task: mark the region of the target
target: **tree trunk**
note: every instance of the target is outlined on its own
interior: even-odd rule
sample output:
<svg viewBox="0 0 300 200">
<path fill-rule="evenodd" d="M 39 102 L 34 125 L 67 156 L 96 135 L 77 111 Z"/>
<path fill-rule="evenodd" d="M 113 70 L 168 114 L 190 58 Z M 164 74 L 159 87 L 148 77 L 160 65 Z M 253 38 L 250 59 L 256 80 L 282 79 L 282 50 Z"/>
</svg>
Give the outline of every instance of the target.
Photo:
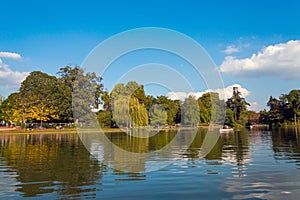
<svg viewBox="0 0 300 200">
<path fill-rule="evenodd" d="M 296 126 L 297 124 L 297 116 L 295 112 L 294 114 L 294 122 Z"/>
</svg>

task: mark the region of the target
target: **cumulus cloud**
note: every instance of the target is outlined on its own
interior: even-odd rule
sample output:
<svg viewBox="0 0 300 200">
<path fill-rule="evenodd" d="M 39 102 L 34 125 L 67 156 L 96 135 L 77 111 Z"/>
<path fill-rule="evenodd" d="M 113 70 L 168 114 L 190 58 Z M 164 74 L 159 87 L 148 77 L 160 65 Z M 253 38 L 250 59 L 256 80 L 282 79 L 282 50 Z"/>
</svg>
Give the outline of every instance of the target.
<svg viewBox="0 0 300 200">
<path fill-rule="evenodd" d="M 238 87 L 239 92 L 241 92 L 241 96 L 245 98 L 246 97 L 250 95 L 251 93 L 250 91 L 238 84 L 234 84 L 224 88 L 222 88 L 214 90 L 207 90 L 199 92 L 169 92 L 167 95 L 168 98 L 172 100 L 180 100 L 182 101 L 189 96 L 193 96 L 196 98 L 197 98 L 201 97 L 204 93 L 211 92 L 215 92 L 219 93 L 220 99 L 224 99 L 225 100 L 231 97 L 233 93 L 233 87 Z"/>
<path fill-rule="evenodd" d="M 250 110 L 257 111 L 261 110 L 261 108 L 257 102 L 252 102 L 251 101 L 250 106 L 248 106 L 249 111 Z"/>
<path fill-rule="evenodd" d="M 1 58 L 20 59 L 21 59 L 21 56 L 19 54 L 7 52 L 0 52 L 0 85 L 1 91 L 8 90 L 14 90 L 18 88 L 20 84 L 29 74 L 29 72 L 23 72 L 15 71 L 11 70 L 9 66 L 3 62 Z"/>
<path fill-rule="evenodd" d="M 295 78 L 300 78 L 300 40 L 291 40 L 286 43 L 282 43 L 268 46 L 264 48 L 259 52 L 255 54 L 248 58 L 241 59 L 231 56 L 226 56 L 224 60 L 220 66 L 220 72 L 229 73 L 234 76 L 246 76 L 250 77 L 267 76 L 279 76 L 286 79 Z"/>
<path fill-rule="evenodd" d="M 0 52 L 0 57 L 5 58 L 17 59 L 21 59 L 21 55 L 17 53 L 7 52 Z"/>
<path fill-rule="evenodd" d="M 187 92 L 189 93 L 185 92 L 169 92 L 168 94 L 167 92 L 167 97 L 172 100 L 180 100 L 182 101 L 189 96 L 193 96 L 197 99 L 202 96 L 205 92 Z"/>
<path fill-rule="evenodd" d="M 234 45 L 228 45 L 225 50 L 221 51 L 224 53 L 229 55 L 230 54 L 235 53 L 240 51 L 240 49 Z"/>
</svg>

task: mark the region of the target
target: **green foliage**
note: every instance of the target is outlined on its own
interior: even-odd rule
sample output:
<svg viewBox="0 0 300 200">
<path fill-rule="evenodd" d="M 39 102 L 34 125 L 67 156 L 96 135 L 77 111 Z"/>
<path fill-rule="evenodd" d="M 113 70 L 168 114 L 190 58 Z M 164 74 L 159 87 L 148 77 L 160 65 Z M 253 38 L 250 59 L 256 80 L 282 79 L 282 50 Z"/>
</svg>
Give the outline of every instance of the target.
<svg viewBox="0 0 300 200">
<path fill-rule="evenodd" d="M 234 126 L 235 121 L 234 118 L 234 113 L 231 109 L 227 108 L 226 111 L 226 115 L 224 124 L 231 126 L 231 127 Z"/>
<path fill-rule="evenodd" d="M 14 122 L 24 124 L 28 121 L 39 121 L 40 123 L 52 121 L 69 122 L 73 120 L 72 115 L 72 93 L 73 91 L 75 105 L 82 109 L 76 109 L 87 113 L 79 113 L 85 116 L 91 113 L 91 108 L 97 108 L 101 102 L 100 98 L 102 91 L 101 77 L 97 77 L 95 73 L 84 73 L 84 70 L 78 67 L 73 68 L 69 67 L 64 68 L 61 68 L 58 74 L 62 75 L 60 79 L 54 76 L 51 76 L 45 73 L 38 71 L 31 72 L 29 76 L 22 82 L 20 87 L 19 92 L 10 95 L 0 106 L 0 117 L 7 122 L 11 121 Z"/>
<path fill-rule="evenodd" d="M 283 122 L 284 118 L 283 110 L 283 106 L 282 101 L 278 100 L 279 99 L 274 98 L 271 96 L 267 104 L 270 108 L 268 115 L 269 120 L 271 124 L 273 123 L 278 124 Z"/>
<path fill-rule="evenodd" d="M 175 123 L 179 123 L 180 121 L 180 114 L 181 116 L 180 109 L 180 103 L 182 103 L 178 100 L 171 100 L 164 96 L 158 96 L 158 97 L 153 99 L 153 104 L 156 104 L 163 107 L 167 113 L 167 118 L 166 123 L 170 125 L 174 125 Z"/>
<path fill-rule="evenodd" d="M 145 106 L 146 97 L 143 86 L 136 83 L 137 82 L 132 81 L 125 85 L 122 83 L 116 84 L 114 88 L 110 94 L 110 100 L 112 103 L 112 110 L 113 118 L 119 127 L 130 127 L 135 126 L 133 127 L 147 126 L 149 122 L 148 112 Z"/>
<path fill-rule="evenodd" d="M 245 126 L 247 124 L 249 116 L 249 112 L 247 110 L 243 110 L 240 114 L 239 121 L 236 122 L 242 126 Z"/>
<path fill-rule="evenodd" d="M 204 93 L 199 99 L 198 97 L 198 103 L 200 111 L 200 122 L 203 123 L 210 123 L 213 118 L 214 123 L 221 123 L 224 121 L 225 109 L 225 102 L 219 98 L 219 94 L 214 92 Z"/>
<path fill-rule="evenodd" d="M 117 126 L 122 127 L 131 127 L 131 122 L 129 110 L 129 98 L 123 95 L 119 95 L 117 99 L 116 96 L 114 100 L 113 99 L 113 104 L 112 108 L 113 118 L 117 125 Z"/>
<path fill-rule="evenodd" d="M 107 110 L 99 110 L 101 111 L 97 112 L 97 117 L 100 127 L 110 127 L 111 125 L 112 120 L 111 111 Z"/>
<path fill-rule="evenodd" d="M 266 111 L 265 109 L 259 112 L 260 117 L 259 115 L 259 123 L 265 124 L 269 124 L 270 120 L 269 119 L 269 115 L 268 111 Z"/>
<path fill-rule="evenodd" d="M 97 76 L 94 72 L 89 72 L 85 73 L 83 69 L 77 66 L 73 68 L 68 66 L 61 68 L 58 73 L 60 76 L 60 80 L 68 87 L 71 92 L 72 96 L 72 105 L 74 109 L 73 111 L 73 115 L 75 119 L 75 122 L 79 122 L 83 123 L 88 122 L 92 122 L 93 116 L 92 109 L 98 109 L 101 102 L 101 95 L 103 92 L 103 86 L 101 83 L 102 77 Z M 85 125 L 91 125 L 90 123 Z"/>
<path fill-rule="evenodd" d="M 292 90 L 287 94 L 282 94 L 278 99 L 271 96 L 267 104 L 267 105 L 270 109 L 267 115 L 270 124 L 272 124 L 278 125 L 286 121 L 292 121 L 296 124 L 298 120 L 300 115 L 300 90 Z"/>
<path fill-rule="evenodd" d="M 101 97 L 103 104 L 103 109 L 109 111 L 111 111 L 111 103 L 109 93 L 106 91 L 104 91 Z"/>
<path fill-rule="evenodd" d="M 235 124 L 238 124 L 244 126 L 247 122 L 248 115 L 246 111 L 247 111 L 247 106 L 251 105 L 242 97 L 241 98 L 241 93 L 239 92 L 237 87 L 234 87 L 233 90 L 233 96 L 226 101 L 227 108 L 231 109 L 233 111 Z"/>
<path fill-rule="evenodd" d="M 292 90 L 287 96 L 288 103 L 288 107 L 291 111 L 293 118 L 293 120 L 296 124 L 298 119 L 298 118 L 300 115 L 300 90 Z"/>
<path fill-rule="evenodd" d="M 41 127 L 43 121 L 47 121 L 57 119 L 59 119 L 58 106 L 63 102 L 57 101 L 60 99 L 57 93 L 60 86 L 60 81 L 56 77 L 37 71 L 35 71 L 30 73 L 30 74 L 21 84 L 20 90 L 19 94 L 21 98 L 18 103 L 23 105 L 22 106 L 17 104 L 16 103 L 17 107 L 27 107 L 27 111 L 28 115 L 27 118 L 41 122 Z M 26 98 L 26 101 L 23 99 Z"/>
<path fill-rule="evenodd" d="M 134 81 L 129 82 L 126 84 L 121 83 L 117 84 L 111 92 L 103 91 L 102 77 L 98 77 L 95 73 L 86 72 L 81 68 L 77 66 L 73 68 L 67 66 L 59 70 L 59 78 L 37 71 L 31 72 L 29 76 L 22 82 L 19 92 L 11 94 L 6 100 L 0 94 L 0 119 L 9 122 L 14 122 L 24 126 L 29 121 L 38 121 L 42 124 L 44 122 L 70 122 L 74 121 L 84 123 L 93 119 L 95 114 L 91 111 L 99 108 L 100 103 L 104 109 L 96 113 L 98 121 L 102 127 L 108 127 L 112 125 L 114 121 L 120 126 L 129 127 L 137 127 L 157 124 L 161 125 L 166 123 L 172 125 L 182 122 L 183 125 L 195 126 L 199 123 L 209 124 L 212 120 L 214 123 L 223 122 L 224 113 L 226 108 L 225 124 L 232 126 L 243 126 L 250 120 L 262 123 L 278 124 L 288 121 L 297 123 L 300 116 L 300 90 L 293 90 L 286 94 L 282 94 L 278 99 L 271 96 L 267 104 L 269 111 L 264 110 L 259 113 L 246 111 L 249 104 L 241 95 L 237 88 L 233 88 L 233 96 L 226 101 L 219 99 L 219 94 L 214 92 L 206 93 L 196 100 L 194 97 L 190 96 L 182 102 L 178 100 L 171 100 L 164 96 L 154 97 L 150 95 L 146 96 L 143 86 Z M 72 110 L 72 105 L 75 110 Z"/>
<path fill-rule="evenodd" d="M 135 127 L 147 126 L 149 121 L 147 109 L 145 108 L 144 104 L 141 104 L 138 99 L 139 98 L 133 97 L 130 98 L 129 106 L 130 114 L 132 122 L 134 122 L 131 124 Z"/>
<path fill-rule="evenodd" d="M 162 106 L 161 106 L 157 104 L 155 104 L 155 105 L 151 107 L 150 112 L 150 121 L 151 125 L 155 126 L 156 125 L 164 125 L 166 123 L 167 119 L 167 113 Z"/>
<path fill-rule="evenodd" d="M 198 124 L 200 117 L 200 113 L 198 103 L 194 96 L 189 96 L 189 97 L 185 99 L 182 105 L 182 120 L 184 125 L 196 126 Z"/>
<path fill-rule="evenodd" d="M 8 98 L 4 100 L 1 104 L 0 111 L 0 118 L 5 121 L 7 122 L 11 121 L 15 121 L 14 114 L 14 110 L 18 107 L 16 106 L 18 101 L 19 95 L 18 93 L 12 93 L 12 94 L 8 96 Z"/>
<path fill-rule="evenodd" d="M 6 121 L 12 121 L 24 125 L 29 120 L 33 120 L 42 122 L 51 120 L 58 119 L 58 109 L 57 105 L 61 105 L 63 102 L 58 97 L 57 91 L 60 86 L 60 81 L 56 77 L 48 75 L 42 72 L 34 71 L 21 83 L 20 92 L 12 94 L 6 99 L 1 106 L 1 118 Z"/>
</svg>

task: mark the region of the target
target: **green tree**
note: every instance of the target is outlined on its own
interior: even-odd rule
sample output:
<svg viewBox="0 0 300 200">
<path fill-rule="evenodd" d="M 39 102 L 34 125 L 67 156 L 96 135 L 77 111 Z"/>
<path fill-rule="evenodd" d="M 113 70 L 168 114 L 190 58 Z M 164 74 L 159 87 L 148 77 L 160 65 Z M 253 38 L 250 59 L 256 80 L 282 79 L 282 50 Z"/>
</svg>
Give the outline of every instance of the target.
<svg viewBox="0 0 300 200">
<path fill-rule="evenodd" d="M 213 119 L 215 123 L 223 123 L 224 119 L 225 109 L 225 102 L 219 98 L 219 94 L 215 92 L 210 92 L 203 94 L 199 99 L 198 97 L 198 101 L 200 112 L 200 122 L 203 123 L 208 123 Z"/>
<path fill-rule="evenodd" d="M 13 122 L 19 124 L 23 127 L 26 128 L 26 122 L 30 119 L 32 119 L 31 100 L 31 96 L 29 96 L 25 94 L 21 95 L 21 93 L 12 93 L 12 94 L 8 96 L 8 98 L 4 101 L 3 102 L 0 107 L 0 118 L 5 121 L 8 122 Z"/>
<path fill-rule="evenodd" d="M 178 100 L 171 100 L 169 99 L 165 96 L 159 96 L 155 99 L 154 100 L 154 104 L 158 104 L 158 105 L 163 107 L 167 113 L 167 124 L 172 125 L 173 125 L 180 122 L 180 114 L 181 116 L 180 109 L 180 101 Z"/>
<path fill-rule="evenodd" d="M 237 123 L 238 122 L 243 125 L 244 121 L 242 120 L 240 120 L 242 112 L 245 115 L 246 112 L 244 111 L 247 111 L 247 106 L 251 105 L 242 97 L 241 98 L 241 93 L 239 92 L 237 87 L 234 87 L 233 90 L 233 96 L 227 100 L 226 105 L 227 103 L 227 108 L 231 109 L 233 111 L 234 115 L 234 119 Z M 244 119 L 244 116 L 243 117 Z"/>
<path fill-rule="evenodd" d="M 28 114 L 30 118 L 41 122 L 41 127 L 43 121 L 47 121 L 52 120 L 59 119 L 58 106 L 63 103 L 57 100 L 59 100 L 58 96 L 62 94 L 58 94 L 60 82 L 55 76 L 49 76 L 48 74 L 37 71 L 33 71 L 35 72 L 31 72 L 21 84 L 19 95 L 20 95 L 21 99 L 27 98 L 27 102 L 28 102 L 26 106 L 30 108 Z M 21 103 L 22 102 L 18 102 L 17 105 Z M 60 98 L 61 99 L 64 97 Z"/>
<path fill-rule="evenodd" d="M 206 93 L 199 98 L 197 99 L 200 111 L 200 123 L 204 123 L 208 124 L 210 122 L 211 112 L 211 105 L 210 107 L 211 102 L 208 100 L 210 100 L 210 96 L 209 99 L 207 95 L 209 93 Z"/>
<path fill-rule="evenodd" d="M 226 111 L 226 115 L 224 123 L 226 125 L 232 126 L 230 127 L 234 126 L 235 121 L 234 118 L 234 113 L 231 109 L 227 108 Z"/>
<path fill-rule="evenodd" d="M 125 85 L 122 83 L 116 84 L 114 88 L 110 94 L 110 100 L 112 103 L 113 110 L 112 115 L 113 113 L 113 118 L 118 125 L 119 126 L 133 127 L 142 126 L 146 126 L 149 122 L 149 118 L 148 111 L 145 105 L 146 100 L 146 96 L 144 90 L 144 86 L 140 85 L 134 81 L 130 81 Z"/>
<path fill-rule="evenodd" d="M 139 103 L 144 104 L 145 104 L 146 99 L 145 90 L 144 92 L 144 87 L 143 85 L 139 85 L 138 83 L 134 81 L 131 81 L 127 83 L 126 87 L 126 91 L 127 95 L 129 95 L 138 99 Z"/>
<path fill-rule="evenodd" d="M 282 106 L 282 102 L 279 100 L 271 96 L 267 104 L 267 105 L 270 109 L 268 113 L 268 117 L 271 124 L 275 123 L 276 124 L 282 123 L 284 119 L 283 111 Z"/>
<path fill-rule="evenodd" d="M 14 112 L 17 107 L 17 99 L 19 98 L 19 94 L 17 93 L 13 93 L 9 95 L 8 98 L 3 101 L 0 106 L 0 118 L 6 122 L 15 121 L 14 114 Z"/>
<path fill-rule="evenodd" d="M 150 110 L 150 121 L 151 125 L 164 125 L 166 123 L 167 119 L 167 113 L 163 107 L 158 105 L 157 103 L 156 105 L 152 106 Z"/>
<path fill-rule="evenodd" d="M 114 98 L 113 102 L 112 107 L 113 118 L 117 125 L 117 126 L 122 127 L 131 127 L 131 120 L 129 108 L 129 102 L 130 98 L 126 96 L 122 95 L 118 95 L 120 96 Z"/>
<path fill-rule="evenodd" d="M 23 128 L 26 129 L 26 125 L 27 121 L 33 119 L 32 113 L 33 115 L 33 113 L 31 105 L 32 105 L 32 96 L 30 96 L 27 94 L 16 93 L 18 94 L 15 96 L 16 100 L 12 109 L 13 113 L 13 121 L 20 122 Z"/>
<path fill-rule="evenodd" d="M 259 112 L 260 117 L 259 115 L 259 123 L 265 124 L 269 124 L 270 123 L 269 116 L 269 112 L 265 109 Z"/>
<path fill-rule="evenodd" d="M 101 110 L 97 112 L 97 117 L 100 127 L 110 127 L 112 122 L 112 115 L 110 110 Z"/>
<path fill-rule="evenodd" d="M 288 104 L 288 108 L 290 108 L 292 112 L 293 118 L 293 120 L 295 124 L 297 123 L 297 119 L 300 115 L 300 90 L 292 90 L 292 92 L 291 90 L 287 96 Z"/>
<path fill-rule="evenodd" d="M 111 111 L 111 104 L 110 97 L 108 91 L 104 91 L 101 97 L 103 104 L 103 109 L 106 111 Z"/>
<path fill-rule="evenodd" d="M 198 103 L 194 96 L 189 96 L 189 97 L 185 99 L 182 105 L 182 120 L 184 125 L 188 125 L 195 126 L 198 124 L 200 116 L 200 113 Z"/>
<path fill-rule="evenodd" d="M 84 123 L 87 122 L 92 122 L 93 116 L 92 109 L 98 109 L 101 102 L 101 96 L 103 92 L 103 85 L 101 82 L 103 78 L 98 76 L 93 72 L 86 72 L 81 68 L 77 66 L 73 68 L 67 66 L 63 68 L 60 68 L 60 71 L 56 74 L 60 74 L 60 78 L 71 91 L 73 108 L 75 108 L 73 111 L 73 116 L 75 116 L 75 121 Z"/>
<path fill-rule="evenodd" d="M 130 98 L 129 106 L 131 119 L 133 123 L 132 123 L 134 127 L 136 127 L 147 126 L 149 121 L 148 112 L 144 105 L 145 104 L 140 103 L 138 99 L 139 98 L 133 97 Z"/>
</svg>

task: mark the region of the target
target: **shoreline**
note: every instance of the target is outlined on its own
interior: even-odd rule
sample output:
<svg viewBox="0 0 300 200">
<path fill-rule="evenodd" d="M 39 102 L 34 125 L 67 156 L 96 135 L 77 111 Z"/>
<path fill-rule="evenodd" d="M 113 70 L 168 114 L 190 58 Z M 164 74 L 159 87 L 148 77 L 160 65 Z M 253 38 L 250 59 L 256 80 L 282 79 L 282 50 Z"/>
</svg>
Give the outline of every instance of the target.
<svg viewBox="0 0 300 200">
<path fill-rule="evenodd" d="M 36 129 L 32 130 L 28 130 L 9 128 L 0 128 L 0 134 L 59 134 L 70 133 L 74 133 L 83 132 L 81 133 L 96 132 L 100 130 L 90 129 L 81 129 L 71 128 L 59 130 L 53 129 L 48 129 L 40 130 Z M 185 127 L 165 128 L 148 128 L 150 127 L 137 128 L 137 130 L 142 130 L 155 131 L 159 130 L 160 131 L 176 131 L 180 129 L 182 130 L 186 130 L 199 129 L 207 128 L 210 126 L 200 126 L 196 127 Z M 132 130 L 132 129 L 123 130 L 119 128 L 104 128 L 100 129 L 105 133 L 115 133 L 128 132 Z"/>
<path fill-rule="evenodd" d="M 57 130 L 58 129 L 45 129 L 41 130 L 37 129 L 30 130 L 26 130 L 18 128 L 10 128 L 4 127 L 6 128 L 0 128 L 0 135 L 5 134 L 56 134 L 77 133 L 92 133 L 99 132 L 99 130 L 97 129 L 83 129 L 69 128 Z M 189 130 L 193 130 L 197 129 L 197 130 L 210 128 L 209 127 L 208 125 L 200 125 L 202 126 L 192 127 L 183 127 L 185 126 L 168 128 L 162 127 L 163 128 L 145 127 L 128 129 L 112 128 L 101 128 L 101 131 L 105 133 L 115 133 L 128 132 L 132 130 L 137 130 L 158 131 L 168 131 Z M 300 127 L 299 125 L 294 125 L 290 124 L 286 126 L 282 126 L 281 128 L 285 128 Z M 219 127 L 214 127 L 217 128 Z"/>
</svg>

